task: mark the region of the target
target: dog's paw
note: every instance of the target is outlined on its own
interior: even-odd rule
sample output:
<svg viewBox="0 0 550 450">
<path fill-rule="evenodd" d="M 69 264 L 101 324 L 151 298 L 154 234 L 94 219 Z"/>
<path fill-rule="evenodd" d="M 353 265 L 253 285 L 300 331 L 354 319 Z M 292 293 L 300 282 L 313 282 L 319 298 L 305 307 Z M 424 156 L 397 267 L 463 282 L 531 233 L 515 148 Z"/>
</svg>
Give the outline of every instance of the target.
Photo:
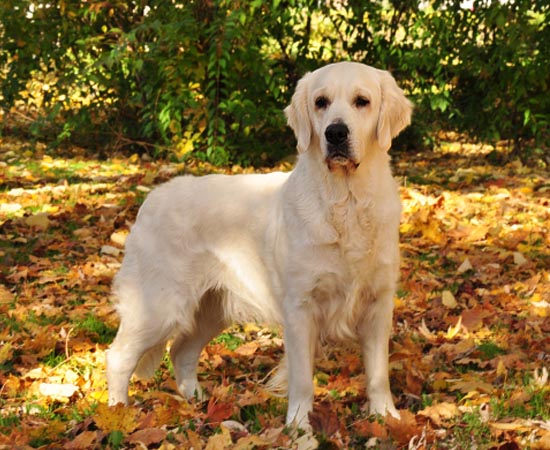
<svg viewBox="0 0 550 450">
<path fill-rule="evenodd" d="M 378 415 L 385 416 L 389 415 L 398 420 L 401 418 L 399 411 L 395 407 L 390 396 L 385 398 L 380 398 L 375 401 L 371 400 L 368 407 L 369 414 L 374 415 Z"/>
</svg>

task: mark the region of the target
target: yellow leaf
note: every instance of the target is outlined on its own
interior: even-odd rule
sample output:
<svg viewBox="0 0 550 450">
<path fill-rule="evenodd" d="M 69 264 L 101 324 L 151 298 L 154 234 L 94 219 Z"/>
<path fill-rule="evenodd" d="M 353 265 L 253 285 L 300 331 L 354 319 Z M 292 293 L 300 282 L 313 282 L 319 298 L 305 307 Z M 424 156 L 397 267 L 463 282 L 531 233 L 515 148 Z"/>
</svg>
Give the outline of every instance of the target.
<svg viewBox="0 0 550 450">
<path fill-rule="evenodd" d="M 252 450 L 259 447 L 264 447 L 270 444 L 259 436 L 246 436 L 239 439 L 233 448 L 233 450 Z"/>
<path fill-rule="evenodd" d="M 459 316 L 459 318 L 457 324 L 453 327 L 449 327 L 449 328 L 446 334 L 446 338 L 450 340 L 454 338 L 459 332 L 462 326 L 462 316 Z"/>
<path fill-rule="evenodd" d="M 11 359 L 13 355 L 12 346 L 9 342 L 4 344 L 0 347 L 0 365 Z"/>
<path fill-rule="evenodd" d="M 128 434 L 134 431 L 138 428 L 138 411 L 120 404 L 110 407 L 105 404 L 99 404 L 94 417 L 94 421 L 97 427 L 106 433 L 110 433 L 114 431 L 120 431 L 125 434 Z"/>
<path fill-rule="evenodd" d="M 452 309 L 456 307 L 457 303 L 455 298 L 451 291 L 445 290 L 442 294 L 442 304 L 447 307 Z"/>
<path fill-rule="evenodd" d="M 94 391 L 89 394 L 90 398 L 97 401 L 101 403 L 107 403 L 108 399 L 108 391 L 106 390 L 102 390 L 98 391 Z"/>
<path fill-rule="evenodd" d="M 229 430 L 222 426 L 221 429 L 221 433 L 211 436 L 209 439 L 205 450 L 223 450 L 227 448 L 233 444 L 231 439 L 231 435 Z"/>
<path fill-rule="evenodd" d="M 124 247 L 126 239 L 128 235 L 128 231 L 124 230 L 123 231 L 119 231 L 112 233 L 110 238 L 112 242 Z"/>
<path fill-rule="evenodd" d="M 434 220 L 429 220 L 427 223 L 422 225 L 421 229 L 423 236 L 428 239 L 437 244 L 443 244 L 446 240 L 445 236 L 441 230 L 438 222 Z"/>
<path fill-rule="evenodd" d="M 507 369 L 502 359 L 501 357 L 497 365 L 497 371 L 496 369 L 497 376 L 502 377 L 507 375 Z"/>
<path fill-rule="evenodd" d="M 27 226 L 36 228 L 42 230 L 46 230 L 49 226 L 50 222 L 47 213 L 42 212 L 25 218 L 25 223 Z"/>
</svg>

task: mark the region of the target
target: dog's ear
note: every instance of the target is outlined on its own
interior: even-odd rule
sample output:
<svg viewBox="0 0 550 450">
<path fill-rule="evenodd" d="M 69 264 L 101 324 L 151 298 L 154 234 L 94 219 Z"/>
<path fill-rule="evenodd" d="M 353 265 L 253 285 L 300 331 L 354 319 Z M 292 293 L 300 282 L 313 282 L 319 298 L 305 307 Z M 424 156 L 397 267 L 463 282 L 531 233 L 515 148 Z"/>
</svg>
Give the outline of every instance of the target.
<svg viewBox="0 0 550 450">
<path fill-rule="evenodd" d="M 306 152 L 310 145 L 312 132 L 312 127 L 308 111 L 307 99 L 308 95 L 309 73 L 305 75 L 299 80 L 295 92 L 292 97 L 291 104 L 285 108 L 284 112 L 287 118 L 287 123 L 293 130 L 297 140 L 297 147 L 299 152 Z"/>
<path fill-rule="evenodd" d="M 382 99 L 379 114 L 377 128 L 377 139 L 381 148 L 386 151 L 390 149 L 392 140 L 395 137 L 407 126 L 410 124 L 413 107 L 412 103 L 407 99 L 403 92 L 398 86 L 391 74 L 387 71 L 379 70 L 381 86 Z"/>
</svg>

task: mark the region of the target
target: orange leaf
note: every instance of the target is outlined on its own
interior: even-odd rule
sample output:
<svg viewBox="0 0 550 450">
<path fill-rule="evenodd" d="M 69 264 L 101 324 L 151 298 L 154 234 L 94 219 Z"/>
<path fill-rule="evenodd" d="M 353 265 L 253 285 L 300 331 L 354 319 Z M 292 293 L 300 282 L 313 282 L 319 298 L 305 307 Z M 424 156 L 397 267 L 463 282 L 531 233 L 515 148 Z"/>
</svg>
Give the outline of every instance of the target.
<svg viewBox="0 0 550 450">
<path fill-rule="evenodd" d="M 403 445 L 409 443 L 412 438 L 413 437 L 422 433 L 422 429 L 420 429 L 416 421 L 415 415 L 408 410 L 400 410 L 401 419 L 397 419 L 388 415 L 385 419 L 385 424 L 389 430 L 390 435 L 398 444 Z"/>
<path fill-rule="evenodd" d="M 219 423 L 229 418 L 233 413 L 234 407 L 234 403 L 222 402 L 218 402 L 212 397 L 211 397 L 208 404 L 207 411 L 207 417 L 211 423 Z"/>
<path fill-rule="evenodd" d="M 148 428 L 140 430 L 133 433 L 127 438 L 128 442 L 135 444 L 139 443 L 144 445 L 145 447 L 149 448 L 152 444 L 156 444 L 162 442 L 166 438 L 167 432 L 159 428 Z"/>
<path fill-rule="evenodd" d="M 98 436 L 98 431 L 84 431 L 78 435 L 70 442 L 64 443 L 64 448 L 70 450 L 83 450 L 85 449 L 94 448 L 94 444 Z"/>
</svg>

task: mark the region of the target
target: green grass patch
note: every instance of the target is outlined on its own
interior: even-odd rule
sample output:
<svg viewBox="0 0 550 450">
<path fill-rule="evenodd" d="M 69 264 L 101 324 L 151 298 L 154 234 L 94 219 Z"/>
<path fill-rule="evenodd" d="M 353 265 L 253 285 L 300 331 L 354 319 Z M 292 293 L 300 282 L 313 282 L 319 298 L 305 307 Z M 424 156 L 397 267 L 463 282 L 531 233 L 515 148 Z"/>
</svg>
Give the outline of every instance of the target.
<svg viewBox="0 0 550 450">
<path fill-rule="evenodd" d="M 487 360 L 493 359 L 497 356 L 501 355 L 506 354 L 506 351 L 493 342 L 487 342 L 480 344 L 477 348 L 481 355 L 482 359 Z"/>
<path fill-rule="evenodd" d="M 99 319 L 91 314 L 88 314 L 83 320 L 76 324 L 76 328 L 87 333 L 93 342 L 101 344 L 108 344 L 112 342 L 116 334 L 117 329 L 109 326 Z"/>
<path fill-rule="evenodd" d="M 227 348 L 232 351 L 236 349 L 246 342 L 241 337 L 236 335 L 229 332 L 224 332 L 214 339 L 213 342 L 219 344 L 223 344 Z"/>
</svg>

